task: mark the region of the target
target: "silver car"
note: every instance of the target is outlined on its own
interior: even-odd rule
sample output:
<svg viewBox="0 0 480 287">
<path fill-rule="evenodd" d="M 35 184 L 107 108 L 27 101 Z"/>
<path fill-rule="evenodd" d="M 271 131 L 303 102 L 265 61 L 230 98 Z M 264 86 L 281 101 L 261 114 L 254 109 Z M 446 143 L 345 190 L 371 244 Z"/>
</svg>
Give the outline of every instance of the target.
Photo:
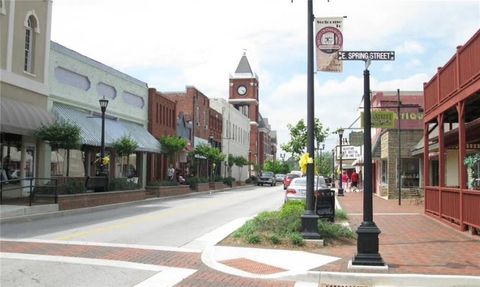
<svg viewBox="0 0 480 287">
<path fill-rule="evenodd" d="M 306 183 L 307 181 L 306 177 L 299 177 L 293 179 L 288 187 L 287 187 L 285 195 L 285 202 L 292 200 L 305 200 L 306 198 Z M 328 188 L 325 182 L 325 180 L 323 176 L 315 176 L 314 183 L 314 190 L 323 189 Z"/>
</svg>

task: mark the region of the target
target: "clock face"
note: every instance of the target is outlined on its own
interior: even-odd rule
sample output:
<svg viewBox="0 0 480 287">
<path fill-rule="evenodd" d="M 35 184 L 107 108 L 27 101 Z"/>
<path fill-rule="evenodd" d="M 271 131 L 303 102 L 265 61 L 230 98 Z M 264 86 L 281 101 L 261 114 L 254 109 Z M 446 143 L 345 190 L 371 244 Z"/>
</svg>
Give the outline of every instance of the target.
<svg viewBox="0 0 480 287">
<path fill-rule="evenodd" d="M 247 90 L 248 89 L 244 86 L 242 85 L 238 87 L 237 90 L 238 94 L 243 96 L 244 95 L 246 94 Z"/>
</svg>

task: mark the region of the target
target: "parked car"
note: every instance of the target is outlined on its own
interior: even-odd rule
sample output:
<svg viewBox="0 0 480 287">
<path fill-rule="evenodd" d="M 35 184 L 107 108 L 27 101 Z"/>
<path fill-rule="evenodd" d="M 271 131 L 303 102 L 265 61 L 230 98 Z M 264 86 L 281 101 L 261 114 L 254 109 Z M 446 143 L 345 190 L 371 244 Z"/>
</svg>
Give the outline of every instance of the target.
<svg viewBox="0 0 480 287">
<path fill-rule="evenodd" d="M 258 186 L 266 184 L 268 184 L 272 186 L 274 186 L 276 185 L 276 181 L 273 172 L 265 171 L 266 172 L 261 172 L 258 178 L 257 184 Z"/>
<path fill-rule="evenodd" d="M 286 175 L 283 181 L 283 185 L 284 189 L 288 189 L 287 188 L 292 180 L 292 179 L 300 177 L 300 175 L 294 173 L 290 173 Z"/>
<path fill-rule="evenodd" d="M 285 178 L 285 174 L 275 174 L 276 183 L 277 182 L 283 182 L 284 178 Z"/>
<path fill-rule="evenodd" d="M 285 194 L 285 202 L 292 200 L 305 200 L 306 198 L 306 186 L 307 178 L 305 177 L 299 177 L 293 179 L 290 184 L 287 188 Z M 323 176 L 315 176 L 314 183 L 314 190 L 328 188 L 325 182 L 325 180 Z"/>
</svg>

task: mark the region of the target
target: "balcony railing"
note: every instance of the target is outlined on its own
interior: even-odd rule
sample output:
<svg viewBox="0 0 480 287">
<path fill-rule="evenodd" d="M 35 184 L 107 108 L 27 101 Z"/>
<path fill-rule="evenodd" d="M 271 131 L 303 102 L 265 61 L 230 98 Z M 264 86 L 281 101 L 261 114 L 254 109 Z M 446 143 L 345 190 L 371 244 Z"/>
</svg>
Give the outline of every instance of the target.
<svg viewBox="0 0 480 287">
<path fill-rule="evenodd" d="M 436 107 L 451 98 L 460 91 L 474 79 L 480 76 L 480 29 L 464 46 L 458 47 L 455 55 L 443 67 L 438 69 L 437 74 L 427 83 L 424 86 L 425 114 L 428 115 Z"/>
</svg>

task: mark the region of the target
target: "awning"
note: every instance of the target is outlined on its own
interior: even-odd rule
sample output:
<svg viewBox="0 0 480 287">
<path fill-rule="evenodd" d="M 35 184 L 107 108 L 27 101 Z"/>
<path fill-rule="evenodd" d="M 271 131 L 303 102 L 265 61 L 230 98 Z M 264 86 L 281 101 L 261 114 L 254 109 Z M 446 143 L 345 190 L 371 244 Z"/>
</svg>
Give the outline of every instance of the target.
<svg viewBox="0 0 480 287">
<path fill-rule="evenodd" d="M 136 123 L 106 118 L 105 121 L 105 146 L 107 147 L 111 146 L 114 142 L 124 136 L 130 136 L 136 141 L 139 146 L 137 151 L 151 152 L 160 153 L 160 144 L 157 139 L 150 134 L 144 127 Z M 54 104 L 52 111 L 59 120 L 69 122 L 75 124 L 81 128 L 81 138 L 82 144 L 96 146 L 101 146 L 101 117 L 92 114 L 88 112 L 77 109 L 73 107 L 59 104 Z"/>
<path fill-rule="evenodd" d="M 34 132 L 43 125 L 49 125 L 55 121 L 55 117 L 46 110 L 28 103 L 22 102 L 7 98 L 2 96 L 0 100 L 1 111 L 0 115 L 1 123 L 1 131 L 9 133 L 25 135 L 33 135 Z"/>
</svg>

